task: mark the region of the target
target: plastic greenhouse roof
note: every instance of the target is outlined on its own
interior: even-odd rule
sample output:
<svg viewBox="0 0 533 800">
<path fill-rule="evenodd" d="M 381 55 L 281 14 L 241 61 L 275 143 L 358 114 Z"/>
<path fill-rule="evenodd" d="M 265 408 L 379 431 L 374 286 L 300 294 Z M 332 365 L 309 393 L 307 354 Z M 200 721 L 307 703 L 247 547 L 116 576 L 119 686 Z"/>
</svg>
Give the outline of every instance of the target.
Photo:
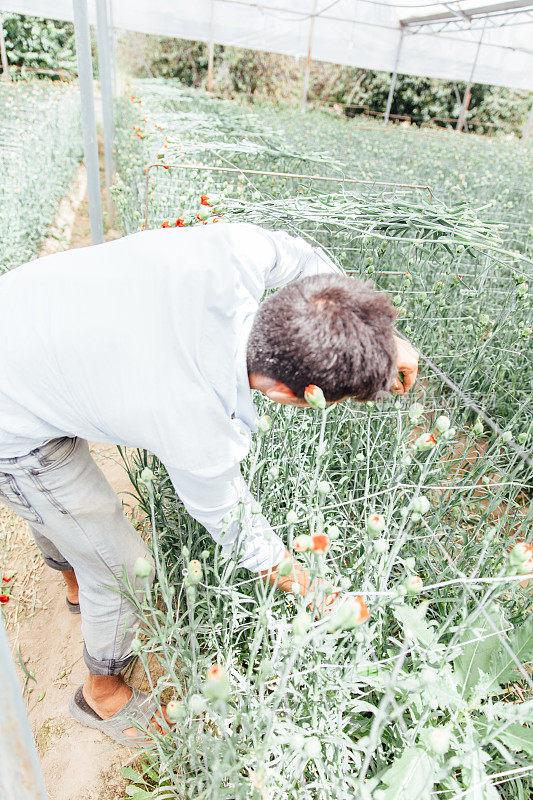
<svg viewBox="0 0 533 800">
<path fill-rule="evenodd" d="M 115 28 L 207 41 L 212 27 L 213 39 L 217 43 L 306 57 L 312 28 L 311 58 L 318 60 L 392 72 L 397 62 L 398 72 L 439 78 L 486 83 L 533 90 L 533 3 L 522 0 L 472 0 L 441 3 L 430 0 L 344 0 L 196 0 L 112 0 L 112 21 Z M 72 0 L 0 0 L 0 9 L 68 20 L 73 19 Z M 96 18 L 94 0 L 88 0 L 90 19 L 94 23 Z"/>
</svg>

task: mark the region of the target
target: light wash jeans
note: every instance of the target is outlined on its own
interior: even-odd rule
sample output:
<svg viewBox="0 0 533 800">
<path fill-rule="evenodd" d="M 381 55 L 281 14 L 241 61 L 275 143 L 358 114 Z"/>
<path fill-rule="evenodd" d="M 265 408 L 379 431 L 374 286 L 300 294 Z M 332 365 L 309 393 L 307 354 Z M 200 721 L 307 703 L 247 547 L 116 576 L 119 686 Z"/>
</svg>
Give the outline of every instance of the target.
<svg viewBox="0 0 533 800">
<path fill-rule="evenodd" d="M 138 578 L 136 585 L 133 571 L 134 563 L 140 555 L 153 562 L 141 537 L 124 515 L 120 501 L 90 455 L 87 441 L 65 437 L 53 440 L 23 456 L 0 459 L 0 500 L 28 522 L 36 543 L 50 568 L 62 571 L 74 570 L 78 581 L 84 643 L 84 659 L 92 675 L 116 675 L 124 669 L 132 658 L 131 645 L 138 623 L 132 603 L 120 593 L 119 582 L 125 573 L 138 592 L 142 591 Z"/>
</svg>

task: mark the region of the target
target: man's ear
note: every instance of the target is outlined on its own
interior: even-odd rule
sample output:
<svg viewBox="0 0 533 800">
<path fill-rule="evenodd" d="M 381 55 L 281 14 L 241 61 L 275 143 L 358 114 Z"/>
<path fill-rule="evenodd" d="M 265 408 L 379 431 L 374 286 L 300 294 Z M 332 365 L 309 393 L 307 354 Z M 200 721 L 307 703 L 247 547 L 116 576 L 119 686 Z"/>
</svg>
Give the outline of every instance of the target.
<svg viewBox="0 0 533 800">
<path fill-rule="evenodd" d="M 273 381 L 269 387 L 265 389 L 265 393 L 268 398 L 274 402 L 283 403 L 290 403 L 298 399 L 289 387 L 281 382 Z"/>
</svg>

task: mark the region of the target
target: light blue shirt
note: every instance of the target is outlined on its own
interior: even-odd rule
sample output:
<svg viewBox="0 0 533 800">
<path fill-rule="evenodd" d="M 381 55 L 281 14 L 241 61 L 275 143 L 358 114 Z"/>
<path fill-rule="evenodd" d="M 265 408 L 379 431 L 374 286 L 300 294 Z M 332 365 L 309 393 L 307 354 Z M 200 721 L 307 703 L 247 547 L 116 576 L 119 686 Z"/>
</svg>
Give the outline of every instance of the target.
<svg viewBox="0 0 533 800">
<path fill-rule="evenodd" d="M 265 291 L 304 277 L 338 270 L 323 252 L 298 238 L 245 223 L 219 223 L 204 226 L 146 231 L 97 246 L 67 251 L 32 261 L 0 277 L 0 458 L 22 455 L 55 437 L 68 436 L 149 449 L 165 464 L 176 491 L 191 515 L 204 525 L 227 556 L 233 552 L 239 536 L 239 564 L 257 572 L 280 562 L 285 548 L 261 513 L 250 513 L 252 499 L 240 472 L 240 461 L 247 455 L 256 418 L 246 366 L 246 346 L 254 315 Z M 226 522 L 241 501 L 247 513 L 244 524 Z"/>
</svg>

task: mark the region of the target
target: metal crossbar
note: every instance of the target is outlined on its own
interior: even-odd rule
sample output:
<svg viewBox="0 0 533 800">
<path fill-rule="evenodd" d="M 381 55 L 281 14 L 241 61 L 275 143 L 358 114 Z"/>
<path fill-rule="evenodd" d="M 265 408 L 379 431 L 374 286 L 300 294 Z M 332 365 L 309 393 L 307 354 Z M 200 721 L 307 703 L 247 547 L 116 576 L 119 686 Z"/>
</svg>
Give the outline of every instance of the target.
<svg viewBox="0 0 533 800">
<path fill-rule="evenodd" d="M 424 185 L 388 182 L 348 177 L 308 175 L 304 174 L 263 170 L 243 169 L 236 167 L 229 167 L 184 163 L 173 164 L 163 163 L 154 163 L 145 167 L 146 180 L 145 191 L 145 228 L 148 224 L 148 202 L 150 173 L 153 168 L 161 168 L 168 169 L 173 168 L 195 170 L 215 171 L 247 175 L 260 175 L 281 178 L 298 178 L 303 180 L 335 182 L 341 184 L 347 183 L 371 186 L 382 186 L 427 191 L 432 199 L 435 198 L 431 187 Z"/>
</svg>

